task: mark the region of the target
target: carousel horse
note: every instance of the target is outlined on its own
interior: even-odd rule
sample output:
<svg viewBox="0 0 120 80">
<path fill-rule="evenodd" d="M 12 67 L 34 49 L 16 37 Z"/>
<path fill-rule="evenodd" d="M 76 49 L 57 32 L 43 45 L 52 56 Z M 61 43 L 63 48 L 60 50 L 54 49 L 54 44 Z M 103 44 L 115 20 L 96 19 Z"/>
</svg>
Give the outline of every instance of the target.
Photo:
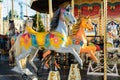
<svg viewBox="0 0 120 80">
<path fill-rule="evenodd" d="M 114 40 L 118 39 L 119 37 L 117 28 L 117 24 L 114 22 L 112 21 L 108 24 L 107 29 L 107 36 L 108 34 L 107 39 L 107 47 L 114 47 Z M 119 43 L 118 42 L 118 44 L 119 44 Z"/>
<path fill-rule="evenodd" d="M 76 20 L 75 21 L 74 15 L 73 17 L 70 11 L 71 7 L 69 6 L 65 7 L 67 8 L 60 8 L 54 13 L 56 13 L 56 17 L 53 17 L 53 22 L 57 22 L 57 25 L 53 25 L 52 31 L 48 32 L 37 32 L 35 31 L 31 28 L 27 26 L 26 27 L 27 33 L 21 34 L 17 37 L 15 44 L 13 45 L 13 49 L 15 49 L 15 57 L 16 63 L 17 65 L 12 69 L 22 74 L 24 74 L 24 73 L 28 75 L 32 74 L 32 72 L 28 69 L 27 68 L 23 69 L 22 69 L 21 65 L 20 60 L 31 55 L 32 48 L 33 49 L 40 49 L 44 47 L 46 49 L 55 51 L 61 53 L 71 53 L 73 56 L 74 54 L 75 60 L 76 58 L 81 67 L 83 66 L 82 60 L 81 59 L 78 54 L 80 51 L 80 45 L 76 45 L 72 43 L 72 40 L 68 38 L 68 35 L 66 23 L 69 25 L 75 24 Z M 34 66 L 32 65 L 35 70 L 36 72 L 37 70 L 37 68 L 34 63 Z M 33 54 L 36 55 L 36 54 L 37 53 Z"/>
<path fill-rule="evenodd" d="M 9 31 L 10 39 L 11 50 L 10 48 L 9 53 L 9 64 L 10 66 L 14 66 L 15 64 L 14 55 L 14 51 L 13 47 L 15 46 L 13 46 L 16 40 L 18 35 L 24 33 L 28 32 L 24 30 L 26 29 L 23 29 L 22 33 L 18 32 L 15 31 L 15 27 L 12 26 L 14 26 L 14 22 L 12 21 L 11 20 L 9 25 L 10 25 Z M 32 19 L 28 18 L 29 19 L 25 20 L 24 25 L 24 27 L 27 25 L 31 27 L 33 24 L 33 23 Z"/>
<path fill-rule="evenodd" d="M 15 33 L 15 29 L 14 22 L 15 21 L 11 20 L 9 22 L 9 35 L 10 39 Z"/>
<path fill-rule="evenodd" d="M 80 51 L 80 54 L 85 53 L 91 54 L 90 55 L 91 59 L 95 61 L 97 64 L 98 62 L 98 61 L 95 55 L 96 49 L 96 45 L 94 46 L 87 46 L 87 41 L 85 33 L 85 28 L 89 29 L 90 30 L 94 29 L 93 28 L 92 22 L 91 21 L 89 17 L 83 17 L 79 20 L 81 21 L 79 21 L 75 24 L 72 26 L 72 34 L 71 32 L 72 35 L 68 37 L 72 37 L 70 38 L 72 39 L 74 44 L 81 44 L 82 47 Z M 51 52 L 52 51 L 48 51 L 44 53 L 43 56 L 44 58 L 50 54 Z M 49 66 L 47 62 L 48 62 L 48 60 L 45 64 L 47 67 L 48 69 Z M 58 66 L 57 63 L 56 65 Z M 85 45 L 82 45 L 83 44 Z"/>
<path fill-rule="evenodd" d="M 115 56 L 116 58 L 116 54 L 119 58 L 119 47 L 116 47 L 114 41 L 117 40 L 115 41 L 119 40 L 119 37 L 117 28 L 117 24 L 115 22 L 111 21 L 112 22 L 108 23 L 107 30 L 107 52 L 109 53 L 108 56 L 109 57 L 114 57 Z M 119 44 L 119 43 L 120 42 L 116 43 Z"/>
<path fill-rule="evenodd" d="M 85 30 L 86 29 L 90 30 L 89 31 L 93 30 L 93 26 L 91 21 L 89 17 L 82 17 L 80 21 L 79 20 L 77 24 L 73 26 L 72 33 L 73 38 L 72 36 L 73 40 L 74 39 L 76 44 L 81 44 L 82 48 L 81 46 L 80 54 L 86 53 L 90 55 L 91 59 L 95 61 L 97 64 L 98 62 L 98 60 L 95 55 L 96 49 L 96 47 L 94 46 L 88 46 L 87 44 L 87 40 Z"/>
<path fill-rule="evenodd" d="M 13 44 L 14 44 L 15 38 L 15 28 L 14 21 L 13 20 L 9 20 L 9 38 L 10 42 L 9 40 L 10 44 L 9 42 L 10 46 L 11 48 Z M 10 57 L 9 60 L 9 65 L 12 66 L 14 65 L 14 55 L 12 51 L 10 55 L 12 55 L 11 59 Z"/>
</svg>

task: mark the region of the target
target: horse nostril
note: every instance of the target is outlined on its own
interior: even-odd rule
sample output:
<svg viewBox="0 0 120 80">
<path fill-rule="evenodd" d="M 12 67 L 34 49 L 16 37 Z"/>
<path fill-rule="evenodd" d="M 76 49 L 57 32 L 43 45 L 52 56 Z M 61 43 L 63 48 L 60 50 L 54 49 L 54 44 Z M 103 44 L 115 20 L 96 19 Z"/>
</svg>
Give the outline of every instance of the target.
<svg viewBox="0 0 120 80">
<path fill-rule="evenodd" d="M 75 21 L 76 20 L 72 21 L 75 22 Z"/>
</svg>

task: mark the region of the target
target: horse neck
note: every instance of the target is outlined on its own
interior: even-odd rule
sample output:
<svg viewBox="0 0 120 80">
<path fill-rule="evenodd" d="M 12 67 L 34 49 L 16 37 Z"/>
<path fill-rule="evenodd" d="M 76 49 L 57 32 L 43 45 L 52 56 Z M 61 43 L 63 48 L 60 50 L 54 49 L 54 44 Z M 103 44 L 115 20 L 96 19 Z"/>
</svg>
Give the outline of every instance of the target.
<svg viewBox="0 0 120 80">
<path fill-rule="evenodd" d="M 85 37 L 86 35 L 85 36 L 85 31 L 83 27 L 80 26 L 80 27 L 77 33 L 76 32 L 76 36 L 81 37 L 81 36 Z"/>
<path fill-rule="evenodd" d="M 14 28 L 9 30 L 9 34 L 10 36 L 14 36 L 15 34 L 15 29 Z"/>
<path fill-rule="evenodd" d="M 76 38 L 83 41 L 85 45 L 86 43 L 87 45 L 86 33 L 85 35 L 85 30 L 81 25 L 78 31 L 75 35 L 75 39 Z"/>
<path fill-rule="evenodd" d="M 66 25 L 64 21 L 60 19 L 59 18 L 59 22 L 57 27 L 55 31 L 59 32 L 65 36 L 68 36 L 68 30 Z"/>
</svg>

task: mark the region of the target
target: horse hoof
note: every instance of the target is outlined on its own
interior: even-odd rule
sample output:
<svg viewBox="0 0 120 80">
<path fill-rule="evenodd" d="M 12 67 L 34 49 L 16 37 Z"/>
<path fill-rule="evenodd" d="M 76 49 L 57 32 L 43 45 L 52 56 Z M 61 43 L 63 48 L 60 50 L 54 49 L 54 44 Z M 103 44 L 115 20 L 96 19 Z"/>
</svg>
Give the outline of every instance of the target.
<svg viewBox="0 0 120 80">
<path fill-rule="evenodd" d="M 23 69 L 23 72 L 28 75 L 33 75 L 33 74 L 30 70 L 26 68 L 27 69 Z"/>
<path fill-rule="evenodd" d="M 83 69 L 83 66 L 80 68 Z"/>
<path fill-rule="evenodd" d="M 79 63 L 78 65 L 78 68 L 83 69 L 83 65 L 82 67 Z"/>
<path fill-rule="evenodd" d="M 22 77 L 23 80 L 28 80 L 28 76 L 25 74 L 23 74 Z"/>
</svg>

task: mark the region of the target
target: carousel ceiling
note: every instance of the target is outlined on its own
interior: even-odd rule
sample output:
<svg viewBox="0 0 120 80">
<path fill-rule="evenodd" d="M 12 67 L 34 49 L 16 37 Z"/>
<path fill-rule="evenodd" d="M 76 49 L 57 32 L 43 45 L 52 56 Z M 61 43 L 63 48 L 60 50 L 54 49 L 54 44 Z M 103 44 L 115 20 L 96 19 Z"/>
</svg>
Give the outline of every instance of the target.
<svg viewBox="0 0 120 80">
<path fill-rule="evenodd" d="M 85 1 L 81 0 L 75 0 L 75 6 L 74 11 L 75 9 L 74 14 L 75 12 L 75 17 L 78 17 L 80 13 L 81 14 L 86 16 L 99 17 L 100 17 L 101 13 L 102 15 L 101 8 L 102 6 L 103 8 L 103 4 L 100 3 L 103 3 L 99 0 L 83 0 Z M 107 16 L 110 18 L 120 17 L 120 1 L 118 0 L 108 0 L 108 4 L 107 2 L 108 7 L 106 8 L 107 12 Z"/>
<path fill-rule="evenodd" d="M 102 5 L 101 6 L 102 0 L 74 0 L 75 5 L 74 7 L 74 11 L 75 17 L 78 17 L 79 13 L 84 15 L 86 16 L 90 15 L 88 16 L 99 17 L 100 17 L 101 13 L 101 9 Z M 108 5 L 107 9 L 108 13 L 108 17 L 116 17 L 120 16 L 120 1 L 118 0 L 108 0 Z M 48 13 L 49 11 L 49 7 L 48 0 L 31 0 L 31 8 L 41 13 Z M 62 4 L 66 2 L 69 2 L 70 5 L 71 0 L 52 0 L 52 4 L 53 10 L 54 11 Z"/>
<path fill-rule="evenodd" d="M 48 13 L 49 9 L 49 5 L 48 2 L 49 4 L 48 0 L 31 0 L 31 8 L 41 13 Z M 71 2 L 71 0 L 52 0 L 52 4 L 53 10 L 54 12 L 57 8 L 58 10 L 58 7 L 62 4 L 66 2 Z"/>
</svg>

